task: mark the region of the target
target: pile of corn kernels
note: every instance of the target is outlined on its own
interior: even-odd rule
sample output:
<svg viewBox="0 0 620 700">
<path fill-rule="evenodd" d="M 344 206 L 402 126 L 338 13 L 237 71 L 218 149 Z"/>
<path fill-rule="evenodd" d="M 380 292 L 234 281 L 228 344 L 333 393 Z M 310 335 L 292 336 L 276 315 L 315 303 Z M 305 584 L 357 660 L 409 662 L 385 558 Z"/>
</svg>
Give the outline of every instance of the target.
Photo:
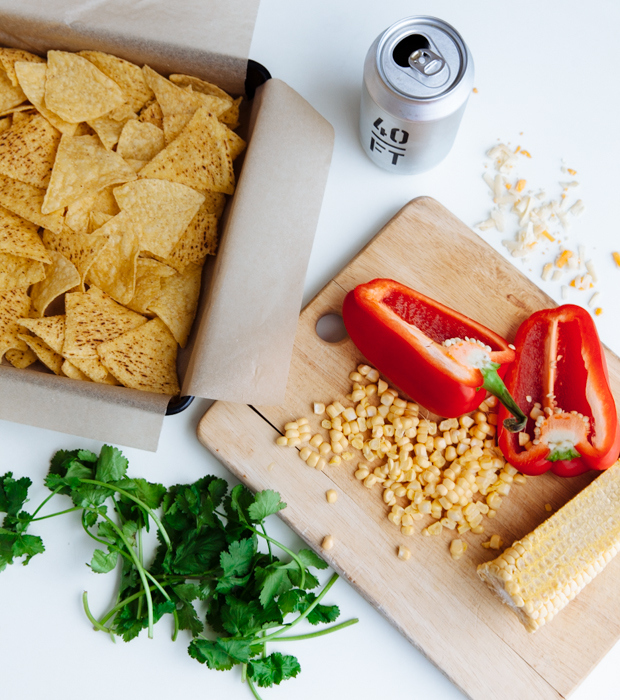
<svg viewBox="0 0 620 700">
<path fill-rule="evenodd" d="M 380 485 L 384 503 L 390 508 L 387 517 L 406 537 L 415 534 L 414 521 L 431 518 L 433 522 L 422 529 L 423 535 L 440 535 L 444 529 L 483 534 L 483 517 L 494 518 L 503 500 L 509 493 L 513 484 L 525 483 L 526 477 L 505 461 L 496 443 L 497 398 L 490 396 L 471 414 L 436 422 L 423 417 L 418 404 L 406 401 L 381 378 L 377 370 L 363 363 L 348 376 L 352 382 L 351 391 L 346 397 L 347 408 L 338 399 L 329 404 L 315 403 L 313 412 L 321 421 L 322 433 L 314 430 L 305 416 L 284 425 L 284 434 L 275 440 L 278 445 L 298 448 L 300 458 L 311 467 L 321 470 L 355 460 L 355 477 L 369 490 Z M 451 554 L 456 560 L 463 555 L 467 547 L 464 541 L 455 538 L 450 545 Z M 402 546 L 399 551 L 400 559 L 409 559 L 410 553 Z"/>
</svg>

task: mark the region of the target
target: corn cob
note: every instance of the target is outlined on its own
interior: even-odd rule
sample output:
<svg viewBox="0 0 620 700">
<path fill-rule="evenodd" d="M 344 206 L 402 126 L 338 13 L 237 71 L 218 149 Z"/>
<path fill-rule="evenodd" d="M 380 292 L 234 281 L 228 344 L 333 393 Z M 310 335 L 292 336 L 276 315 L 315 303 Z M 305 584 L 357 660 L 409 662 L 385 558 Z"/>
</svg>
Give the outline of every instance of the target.
<svg viewBox="0 0 620 700">
<path fill-rule="evenodd" d="M 620 460 L 596 478 L 592 483 L 532 532 L 513 544 L 494 560 L 477 566 L 478 575 L 517 615 L 529 632 L 533 632 L 551 619 L 575 597 L 606 565 L 620 549 Z"/>
</svg>

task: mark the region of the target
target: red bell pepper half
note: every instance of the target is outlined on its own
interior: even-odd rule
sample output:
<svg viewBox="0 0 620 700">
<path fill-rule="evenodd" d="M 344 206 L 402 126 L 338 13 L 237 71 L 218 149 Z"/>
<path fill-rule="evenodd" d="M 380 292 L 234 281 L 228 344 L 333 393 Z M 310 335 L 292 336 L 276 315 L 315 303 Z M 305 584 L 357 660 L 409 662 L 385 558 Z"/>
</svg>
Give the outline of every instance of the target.
<svg viewBox="0 0 620 700">
<path fill-rule="evenodd" d="M 507 388 L 520 406 L 525 407 L 530 416 L 526 427 L 527 441 L 502 429 L 501 422 L 499 428 L 499 445 L 507 461 L 520 471 L 529 475 L 537 475 L 549 470 L 560 476 L 575 476 L 592 469 L 604 470 L 617 460 L 620 450 L 620 431 L 615 403 L 609 385 L 605 356 L 593 320 L 588 312 L 574 304 L 536 312 L 520 326 L 515 340 L 516 358 L 506 374 Z M 500 406 L 499 418 L 506 414 Z"/>
<path fill-rule="evenodd" d="M 343 306 L 343 319 L 350 338 L 366 358 L 395 385 L 432 412 L 442 417 L 456 417 L 475 410 L 486 397 L 486 389 L 506 403 L 517 418 L 508 420 L 509 429 L 521 430 L 527 419 L 508 394 L 497 370 L 514 359 L 514 352 L 503 338 L 484 326 L 452 309 L 404 285 L 389 279 L 376 279 L 368 283 L 360 285 L 347 294 Z"/>
</svg>

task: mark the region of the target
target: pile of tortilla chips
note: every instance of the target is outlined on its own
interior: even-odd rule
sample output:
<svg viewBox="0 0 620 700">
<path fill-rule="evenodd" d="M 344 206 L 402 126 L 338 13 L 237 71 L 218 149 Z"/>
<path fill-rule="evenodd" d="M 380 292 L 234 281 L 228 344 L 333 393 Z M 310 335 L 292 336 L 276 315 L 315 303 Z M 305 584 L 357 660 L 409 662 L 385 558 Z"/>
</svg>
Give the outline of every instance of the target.
<svg viewBox="0 0 620 700">
<path fill-rule="evenodd" d="M 197 306 L 205 257 L 216 253 L 218 221 L 228 195 L 234 192 L 233 160 L 245 149 L 245 143 L 233 130 L 238 124 L 239 102 L 214 85 L 190 76 L 172 75 L 167 79 L 146 66 L 142 68 L 117 57 L 96 51 L 73 53 L 51 50 L 45 59 L 21 50 L 0 47 L 0 359 L 22 369 L 39 360 L 57 375 L 173 395 L 179 393 L 176 364 L 178 346 L 186 346 Z"/>
</svg>

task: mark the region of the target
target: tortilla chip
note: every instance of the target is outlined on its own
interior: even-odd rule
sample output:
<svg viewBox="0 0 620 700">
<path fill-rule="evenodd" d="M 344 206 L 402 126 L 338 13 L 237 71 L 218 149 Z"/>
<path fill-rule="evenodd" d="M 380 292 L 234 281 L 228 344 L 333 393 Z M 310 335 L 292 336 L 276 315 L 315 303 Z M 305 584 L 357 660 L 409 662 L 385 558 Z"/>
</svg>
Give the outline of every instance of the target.
<svg viewBox="0 0 620 700">
<path fill-rule="evenodd" d="M 193 91 L 208 95 L 216 96 L 224 100 L 232 101 L 232 97 L 219 87 L 213 84 L 195 77 L 183 74 L 171 74 L 168 79 L 176 85 L 180 87 L 191 87 Z"/>
<path fill-rule="evenodd" d="M 105 212 L 111 216 L 116 215 L 120 210 L 114 197 L 113 192 L 114 186 L 110 186 L 90 195 L 85 195 L 68 206 L 65 221 L 68 227 L 77 233 L 89 232 L 90 222 L 90 212 L 95 211 Z"/>
<path fill-rule="evenodd" d="M 38 234 L 38 227 L 24 219 L 12 213 L 0 205 L 0 252 L 6 253 L 50 264 L 52 260 Z"/>
<path fill-rule="evenodd" d="M 117 149 L 117 153 L 122 156 L 125 160 L 139 160 L 148 162 L 165 147 L 165 143 L 164 134 L 162 130 L 152 124 L 136 120 L 132 120 L 127 122 L 124 126 L 118 141 Z"/>
<path fill-rule="evenodd" d="M 61 118 L 70 123 L 88 122 L 109 113 L 124 102 L 124 96 L 120 87 L 87 59 L 76 54 L 60 51 L 49 51 L 47 55 L 48 60 L 45 90 L 45 105 Z"/>
<path fill-rule="evenodd" d="M 97 357 L 82 358 L 76 357 L 70 355 L 66 358 L 76 370 L 81 373 L 86 380 L 94 382 L 114 385 L 118 385 L 119 383 L 101 362 Z"/>
<path fill-rule="evenodd" d="M 91 381 L 89 377 L 80 370 L 72 363 L 68 360 L 65 359 L 61 367 L 63 374 L 69 378 L 77 380 L 86 381 Z"/>
<path fill-rule="evenodd" d="M 122 212 L 128 214 L 140 236 L 140 248 L 163 257 L 168 256 L 204 201 L 204 196 L 184 185 L 159 179 L 141 179 L 114 189 L 114 195 Z"/>
<path fill-rule="evenodd" d="M 154 259 L 138 258 L 137 264 L 136 283 L 134 297 L 126 306 L 131 309 L 144 315 L 152 316 L 153 312 L 149 311 L 149 305 L 155 301 L 161 294 L 162 290 L 162 282 L 164 278 L 171 276 L 175 274 L 175 270 L 169 266 Z"/>
<path fill-rule="evenodd" d="M 21 88 L 13 85 L 6 72 L 2 69 L 0 69 L 0 112 L 4 111 L 20 104 L 25 101 L 26 97 Z"/>
<path fill-rule="evenodd" d="M 11 128 L 12 123 L 12 119 L 9 117 L 5 117 L 7 118 L 0 118 L 0 133 L 1 133 Z"/>
<path fill-rule="evenodd" d="M 29 348 L 24 350 L 11 349 L 7 350 L 4 357 L 12 366 L 18 369 L 24 369 L 36 362 L 37 358 L 36 354 Z"/>
<path fill-rule="evenodd" d="M 21 334 L 17 337 L 24 342 L 35 354 L 39 360 L 53 372 L 57 375 L 62 375 L 62 366 L 64 359 L 62 356 L 55 352 L 40 339 L 38 337 Z"/>
<path fill-rule="evenodd" d="M 109 243 L 106 236 L 92 236 L 88 234 L 76 234 L 70 231 L 60 234 L 54 234 L 46 229 L 43 234 L 42 241 L 47 250 L 60 253 L 70 261 L 76 268 L 80 277 L 80 289 L 84 292 L 84 280 L 91 266 L 104 247 Z"/>
<path fill-rule="evenodd" d="M 138 117 L 138 121 L 151 124 L 158 127 L 163 133 L 163 113 L 158 102 L 154 99 L 153 101 L 145 106 Z"/>
<path fill-rule="evenodd" d="M 15 67 L 16 62 L 31 62 L 37 64 L 45 64 L 46 60 L 39 56 L 24 50 L 13 48 L 0 48 L 0 65 L 6 72 L 13 86 L 18 86 L 19 82 Z"/>
<path fill-rule="evenodd" d="M 55 233 L 61 233 L 64 229 L 64 219 L 63 214 L 64 210 L 60 208 L 47 214 L 42 214 L 41 209 L 46 190 L 0 175 L 0 205 L 38 226 L 46 228 Z"/>
<path fill-rule="evenodd" d="M 0 134 L 0 173 L 42 189 L 48 185 L 61 135 L 43 116 L 37 114 L 28 119 L 13 125 L 11 129 Z"/>
<path fill-rule="evenodd" d="M 223 128 L 229 147 L 231 157 L 233 161 L 245 150 L 247 143 L 226 125 Z"/>
<path fill-rule="evenodd" d="M 78 54 L 91 62 L 103 73 L 120 86 L 125 98 L 134 112 L 138 112 L 153 96 L 153 92 L 146 84 L 143 73 L 139 67 L 125 60 L 109 54 L 97 51 L 82 51 Z"/>
<path fill-rule="evenodd" d="M 57 353 L 62 354 L 65 334 L 65 315 L 58 315 L 41 318 L 24 318 L 19 321 L 19 325 L 26 328 L 43 341 L 49 347 Z"/>
<path fill-rule="evenodd" d="M 123 128 L 128 121 L 138 119 L 135 113 L 126 103 L 109 114 L 94 120 L 90 120 L 88 123 L 93 129 L 99 137 L 105 148 L 110 150 L 117 144 Z"/>
<path fill-rule="evenodd" d="M 234 129 L 239 126 L 239 111 L 240 105 L 242 101 L 242 97 L 240 97 L 234 100 L 232 105 L 227 111 L 223 113 L 218 116 L 219 121 L 229 126 L 229 128 Z"/>
<path fill-rule="evenodd" d="M 57 129 L 61 132 L 70 135 L 75 135 L 77 125 L 68 123 L 49 110 L 45 105 L 44 101 L 47 66 L 45 63 L 30 63 L 19 62 L 15 64 L 15 70 L 20 86 L 28 99 L 41 114 Z"/>
<path fill-rule="evenodd" d="M 29 316 L 31 305 L 31 300 L 25 289 L 12 289 L 5 291 L 0 291 L 0 361 L 7 350 L 12 349 L 27 351 L 27 345 L 17 337 L 23 331 L 18 324 L 18 321 Z"/>
<path fill-rule="evenodd" d="M 164 323 L 159 319 L 154 319 L 139 327 L 98 346 L 98 353 L 103 363 L 109 370 L 124 386 L 145 391 L 174 395 L 180 392 L 176 370 L 177 344 Z"/>
<path fill-rule="evenodd" d="M 52 301 L 66 292 L 80 285 L 81 281 L 79 273 L 75 266 L 63 255 L 54 251 L 50 251 L 53 261 L 51 265 L 47 266 L 47 274 L 44 280 L 35 284 L 31 291 L 31 295 L 33 306 L 39 317 L 43 316 L 47 308 Z"/>
<path fill-rule="evenodd" d="M 7 253 L 0 252 L 0 290 L 10 290 L 16 288 L 28 288 L 31 284 L 39 283 L 44 279 L 46 275 L 43 263 Z"/>
<path fill-rule="evenodd" d="M 27 103 L 24 104 L 19 105 L 6 110 L 0 113 L 0 117 L 4 117 L 8 115 L 12 115 L 15 117 L 23 115 L 24 112 L 33 112 L 25 116 L 33 116 L 34 112 L 34 106 Z"/>
<path fill-rule="evenodd" d="M 189 121 L 198 108 L 202 106 L 200 99 L 192 93 L 175 85 L 146 65 L 142 69 L 147 83 L 154 92 L 163 115 L 163 129 L 167 144 L 175 139 Z"/>
<path fill-rule="evenodd" d="M 91 211 L 89 217 L 89 223 L 88 234 L 96 232 L 99 228 L 103 227 L 113 216 L 105 212 L 97 211 Z"/>
<path fill-rule="evenodd" d="M 133 298 L 135 287 L 137 258 L 140 251 L 140 234 L 130 218 L 128 213 L 122 212 L 111 219 L 94 233 L 91 237 L 105 237 L 107 241 L 106 245 L 96 257 L 86 276 L 86 283 L 95 285 L 121 304 L 126 304 Z"/>
<path fill-rule="evenodd" d="M 217 248 L 217 237 L 218 219 L 215 215 L 208 212 L 206 202 L 200 208 L 188 227 L 184 232 L 170 255 L 162 261 L 181 273 L 191 264 L 201 264 L 208 254 L 215 255 Z"/>
<path fill-rule="evenodd" d="M 145 317 L 118 304 L 96 287 L 90 287 L 87 293 L 76 292 L 67 294 L 65 298 L 66 315 L 65 342 L 63 348 L 63 353 L 66 357 L 91 358 L 97 358 L 97 346 L 147 322 Z"/>
<path fill-rule="evenodd" d="M 143 168 L 140 174 L 144 177 L 165 179 L 181 183 L 198 190 L 208 190 L 230 194 L 234 193 L 235 179 L 230 152 L 223 125 L 205 109 L 201 107 L 195 114 L 180 135 Z"/>
<path fill-rule="evenodd" d="M 166 325 L 181 347 L 185 347 L 187 343 L 197 308 L 200 290 L 202 268 L 198 265 L 190 265 L 183 274 L 179 274 L 166 278 L 162 282 L 162 292 L 155 302 L 150 304 L 149 309 L 157 315 Z"/>
<path fill-rule="evenodd" d="M 69 136 L 63 135 L 60 142 L 49 185 L 42 207 L 42 212 L 46 214 L 69 205 L 84 196 L 94 194 L 108 186 L 126 182 L 136 179 L 136 174 L 116 152 L 106 150 L 96 136 Z"/>
</svg>

